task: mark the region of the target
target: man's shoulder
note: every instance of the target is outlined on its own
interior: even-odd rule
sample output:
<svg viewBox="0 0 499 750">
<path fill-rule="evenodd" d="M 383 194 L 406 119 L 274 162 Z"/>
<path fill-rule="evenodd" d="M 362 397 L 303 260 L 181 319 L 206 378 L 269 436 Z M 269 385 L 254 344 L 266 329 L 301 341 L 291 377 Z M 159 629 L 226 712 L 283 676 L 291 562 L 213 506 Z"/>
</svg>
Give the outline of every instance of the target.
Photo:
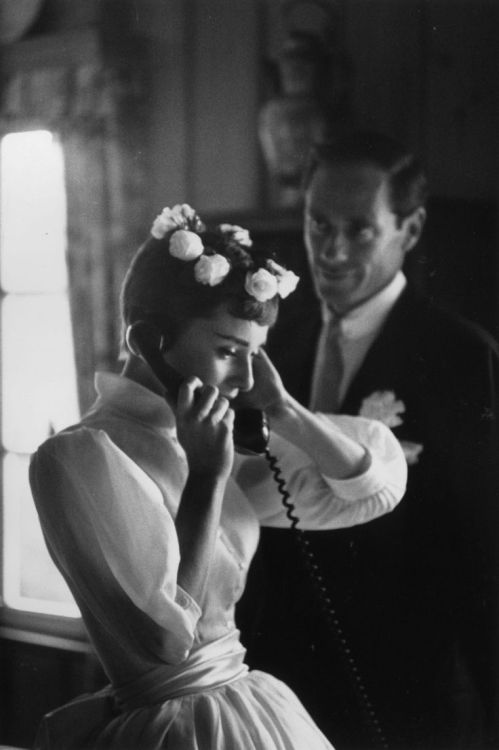
<svg viewBox="0 0 499 750">
<path fill-rule="evenodd" d="M 419 293 L 412 286 L 408 285 L 395 305 L 387 322 L 387 326 L 397 327 L 409 336 L 414 335 L 418 337 L 420 345 L 426 343 L 435 345 L 444 349 L 452 349 L 456 347 L 468 347 L 478 349 L 489 349 L 499 357 L 499 345 L 492 335 L 481 326 L 458 313 L 445 307 L 432 297 Z"/>
</svg>

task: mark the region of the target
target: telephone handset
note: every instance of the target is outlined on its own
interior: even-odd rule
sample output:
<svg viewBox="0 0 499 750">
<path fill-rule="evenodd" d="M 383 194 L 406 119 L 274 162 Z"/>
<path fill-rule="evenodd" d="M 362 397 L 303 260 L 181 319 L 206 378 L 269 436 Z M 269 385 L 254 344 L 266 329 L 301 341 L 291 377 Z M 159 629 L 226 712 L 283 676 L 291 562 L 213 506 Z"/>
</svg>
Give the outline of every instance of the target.
<svg viewBox="0 0 499 750">
<path fill-rule="evenodd" d="M 130 350 L 145 361 L 159 380 L 163 384 L 174 401 L 176 401 L 179 387 L 185 378 L 164 360 L 161 351 L 162 335 L 160 331 L 153 323 L 146 321 L 137 321 L 128 327 L 126 334 L 126 341 Z M 265 413 L 256 409 L 242 408 L 235 410 L 234 431 L 234 448 L 239 453 L 249 455 L 261 455 L 265 453 L 269 437 L 269 430 Z"/>
</svg>

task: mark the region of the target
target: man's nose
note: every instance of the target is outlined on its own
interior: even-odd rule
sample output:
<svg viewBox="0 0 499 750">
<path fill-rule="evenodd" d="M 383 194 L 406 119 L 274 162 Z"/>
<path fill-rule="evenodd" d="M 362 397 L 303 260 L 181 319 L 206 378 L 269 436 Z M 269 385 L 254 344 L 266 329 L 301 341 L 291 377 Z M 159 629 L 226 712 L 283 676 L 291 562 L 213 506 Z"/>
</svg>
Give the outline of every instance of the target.
<svg viewBox="0 0 499 750">
<path fill-rule="evenodd" d="M 343 232 L 339 230 L 331 230 L 325 239 L 321 248 L 321 255 L 324 260 L 331 262 L 331 261 L 342 262 L 348 258 L 348 241 Z"/>
</svg>

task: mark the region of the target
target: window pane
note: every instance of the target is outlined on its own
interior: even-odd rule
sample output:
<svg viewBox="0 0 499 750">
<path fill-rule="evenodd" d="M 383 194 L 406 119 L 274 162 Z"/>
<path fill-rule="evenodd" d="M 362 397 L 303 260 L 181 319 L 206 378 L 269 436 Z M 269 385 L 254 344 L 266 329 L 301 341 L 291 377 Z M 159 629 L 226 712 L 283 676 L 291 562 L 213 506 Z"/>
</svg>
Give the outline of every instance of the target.
<svg viewBox="0 0 499 750">
<path fill-rule="evenodd" d="M 1 139 L 0 160 L 0 210 L 1 222 L 0 235 L 1 251 L 0 282 L 4 291 L 11 292 L 62 290 L 66 288 L 67 276 L 65 261 L 66 233 L 66 208 L 63 155 L 61 146 L 49 131 L 31 131 L 6 135 Z"/>
<path fill-rule="evenodd" d="M 3 301 L 1 312 L 2 330 L 2 443 L 7 450 L 22 453 L 31 453 L 51 433 L 75 422 L 79 418 L 74 360 L 68 300 L 65 294 L 50 295 L 9 295 Z"/>
<path fill-rule="evenodd" d="M 52 561 L 45 545 L 29 487 L 28 474 L 29 458 L 25 456 L 8 455 L 4 458 L 3 468 L 4 528 L 9 530 L 4 539 L 4 589 L 5 601 L 8 606 L 23 610 L 76 617 L 80 614 L 65 582 Z"/>
</svg>

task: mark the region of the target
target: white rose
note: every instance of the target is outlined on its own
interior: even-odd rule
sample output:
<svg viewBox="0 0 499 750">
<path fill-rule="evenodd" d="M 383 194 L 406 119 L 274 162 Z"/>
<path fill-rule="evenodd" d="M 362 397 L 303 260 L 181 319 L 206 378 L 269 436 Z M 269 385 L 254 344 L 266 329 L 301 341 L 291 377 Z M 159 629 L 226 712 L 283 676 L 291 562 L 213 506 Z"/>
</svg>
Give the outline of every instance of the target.
<svg viewBox="0 0 499 750">
<path fill-rule="evenodd" d="M 201 238 L 196 234 L 187 230 L 179 229 L 171 235 L 169 246 L 169 251 L 172 256 L 184 261 L 188 261 L 196 259 L 203 253 L 204 247 Z"/>
<path fill-rule="evenodd" d="M 218 253 L 213 255 L 203 255 L 194 266 L 194 271 L 195 279 L 199 282 L 206 285 L 212 286 L 219 285 L 230 271 L 230 264 L 226 258 Z"/>
<path fill-rule="evenodd" d="M 405 413 L 405 406 L 403 402 L 397 399 L 393 391 L 376 391 L 368 397 L 363 400 L 359 411 L 359 415 L 370 419 L 375 419 L 382 422 L 387 426 L 391 428 L 396 427 L 403 424 L 403 420 L 399 415 Z"/>
<path fill-rule="evenodd" d="M 278 283 L 278 292 L 281 298 L 286 298 L 290 293 L 294 292 L 300 280 L 298 276 L 291 271 L 287 270 L 281 275 L 277 277 Z"/>
<path fill-rule="evenodd" d="M 164 209 L 162 213 L 156 217 L 153 223 L 151 230 L 151 235 L 156 239 L 162 239 L 166 234 L 169 231 L 177 226 L 176 222 L 172 220 L 172 219 L 168 213 L 164 213 L 167 211 L 169 212 L 169 209 Z"/>
<path fill-rule="evenodd" d="M 189 226 L 189 222 L 193 222 L 196 218 L 196 213 L 194 209 L 187 204 L 177 204 L 171 208 L 167 207 L 163 208 L 161 214 L 157 216 L 153 223 L 151 230 L 151 235 L 157 239 L 162 239 L 168 231 L 177 228 L 187 229 Z"/>
<path fill-rule="evenodd" d="M 259 302 L 263 302 L 272 298 L 277 294 L 278 290 L 277 278 L 264 268 L 260 268 L 257 272 L 247 274 L 245 281 L 245 290 Z"/>
<path fill-rule="evenodd" d="M 231 234 L 233 239 L 237 242 L 244 247 L 251 247 L 253 244 L 248 230 L 237 225 L 226 224 L 222 224 L 218 226 L 221 232 Z"/>
<path fill-rule="evenodd" d="M 284 299 L 295 290 L 300 278 L 291 271 L 289 271 L 271 259 L 267 261 L 267 266 L 275 275 L 277 277 L 278 291 L 279 296 Z"/>
</svg>

